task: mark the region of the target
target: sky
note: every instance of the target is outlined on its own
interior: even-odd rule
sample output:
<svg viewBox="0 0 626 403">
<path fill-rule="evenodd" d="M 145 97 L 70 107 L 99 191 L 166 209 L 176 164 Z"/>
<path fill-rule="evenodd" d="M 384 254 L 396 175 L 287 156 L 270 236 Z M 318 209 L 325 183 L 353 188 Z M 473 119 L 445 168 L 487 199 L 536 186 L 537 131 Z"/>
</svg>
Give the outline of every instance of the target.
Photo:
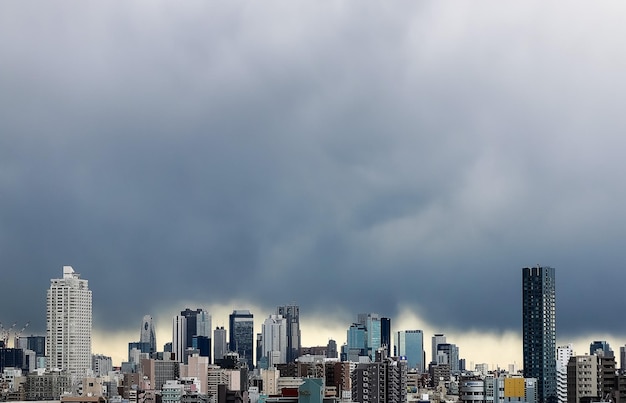
<svg viewBox="0 0 626 403">
<path fill-rule="evenodd" d="M 557 343 L 575 342 L 581 354 L 592 339 L 610 340 L 615 350 L 626 343 L 626 324 L 618 313 L 624 301 L 626 229 L 626 135 L 626 52 L 626 5 L 618 2 L 556 4 L 551 2 L 479 3 L 348 1 L 234 1 L 222 2 L 64 2 L 5 1 L 0 4 L 0 320 L 4 325 L 29 322 L 28 333 L 45 334 L 45 295 L 51 278 L 61 278 L 63 265 L 71 265 L 88 281 L 93 292 L 95 349 L 125 354 L 127 342 L 137 340 L 143 314 L 153 314 L 159 326 L 158 343 L 166 343 L 172 316 L 186 307 L 204 307 L 212 313 L 214 325 L 225 325 L 232 309 L 251 309 L 258 325 L 280 304 L 300 305 L 304 344 L 325 344 L 330 337 L 343 344 L 346 330 L 361 311 L 391 317 L 393 329 L 423 328 L 428 341 L 433 332 L 446 332 L 469 362 L 521 361 L 521 268 L 540 264 L 556 268 Z"/>
</svg>

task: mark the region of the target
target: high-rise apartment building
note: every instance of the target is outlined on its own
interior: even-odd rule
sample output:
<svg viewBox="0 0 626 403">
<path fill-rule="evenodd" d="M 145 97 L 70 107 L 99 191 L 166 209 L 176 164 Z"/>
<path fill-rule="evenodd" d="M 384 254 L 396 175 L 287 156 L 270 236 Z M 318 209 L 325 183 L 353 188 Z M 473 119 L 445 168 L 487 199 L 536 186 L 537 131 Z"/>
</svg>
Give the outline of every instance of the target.
<svg viewBox="0 0 626 403">
<path fill-rule="evenodd" d="M 567 403 L 567 387 L 568 389 L 567 380 L 567 368 L 570 358 L 570 357 L 574 355 L 573 347 L 572 343 L 567 345 L 557 347 L 557 361 L 556 365 L 557 379 L 557 397 L 558 403 Z"/>
<path fill-rule="evenodd" d="M 153 353 L 157 351 L 156 344 L 156 339 L 155 330 L 152 317 L 149 315 L 145 315 L 142 320 L 142 324 L 140 332 L 140 343 L 148 343 L 149 349 L 149 353 Z"/>
<path fill-rule="evenodd" d="M 537 378 L 537 395 L 539 403 L 553 403 L 557 401 L 556 348 L 555 301 L 555 270 L 551 267 L 536 266 L 522 269 L 522 292 L 523 364 L 524 378 Z"/>
<path fill-rule="evenodd" d="M 48 356 L 48 369 L 56 368 L 66 370 L 75 378 L 84 375 L 86 371 L 91 369 L 92 360 L 91 349 L 92 315 L 92 293 L 89 289 L 87 280 L 81 279 L 79 274 L 75 272 L 71 266 L 63 266 L 63 279 L 51 279 L 50 287 L 47 292 L 47 326 L 46 349 Z"/>
<path fill-rule="evenodd" d="M 229 315 L 229 350 L 238 353 L 240 358 L 247 362 L 249 370 L 252 370 L 254 367 L 253 363 L 254 359 L 253 351 L 254 341 L 254 329 L 253 314 L 248 310 L 234 310 L 232 314 Z"/>
<path fill-rule="evenodd" d="M 299 306 L 294 304 L 295 305 L 289 305 L 279 306 L 277 309 L 277 315 L 281 315 L 285 320 L 286 324 L 287 350 L 287 354 L 286 358 L 287 362 L 293 362 L 300 356 L 301 348 L 301 334 L 299 318 Z"/>
<path fill-rule="evenodd" d="M 398 356 L 406 357 L 408 368 L 413 369 L 417 369 L 418 372 L 423 373 L 425 369 L 424 361 L 423 340 L 423 332 L 420 330 L 408 330 L 404 331 L 398 331 L 396 335 L 396 347 Z"/>
</svg>

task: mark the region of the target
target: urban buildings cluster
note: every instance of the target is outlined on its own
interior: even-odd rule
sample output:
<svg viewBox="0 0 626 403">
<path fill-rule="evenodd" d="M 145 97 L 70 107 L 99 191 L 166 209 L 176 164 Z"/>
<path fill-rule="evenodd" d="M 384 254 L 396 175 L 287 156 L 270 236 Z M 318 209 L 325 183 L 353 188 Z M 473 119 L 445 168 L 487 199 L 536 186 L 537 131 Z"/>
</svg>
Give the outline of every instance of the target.
<svg viewBox="0 0 626 403">
<path fill-rule="evenodd" d="M 572 344 L 556 347 L 555 294 L 555 272 L 554 268 L 537 266 L 522 269 L 522 314 L 523 370 L 494 368 L 490 371 L 486 363 L 467 368 L 457 345 L 449 342 L 443 333 L 431 335 L 429 362 L 424 348 L 425 336 L 421 329 L 392 330 L 391 319 L 374 313 L 361 313 L 347 328 L 345 342 L 339 347 L 334 339 L 324 346 L 301 346 L 300 307 L 295 304 L 279 306 L 263 320 L 260 334 L 254 334 L 254 315 L 248 310 L 235 309 L 229 316 L 228 327 L 213 327 L 211 314 L 202 308 L 186 308 L 172 319 L 171 339 L 159 349 L 153 318 L 148 314 L 142 318 L 137 341 L 129 341 L 127 361 L 114 368 L 111 357 L 91 352 L 92 312 L 92 294 L 86 281 L 69 266 L 64 266 L 61 278 L 51 280 L 47 293 L 46 336 L 22 336 L 23 329 L 14 334 L 13 347 L 9 346 L 11 329 L 3 330 L 0 342 L 0 400 L 9 401 L 57 400 L 71 402 L 269 402 L 364 402 L 457 401 L 469 403 L 587 403 L 598 401 L 626 402 L 626 347 L 620 347 L 620 368 L 607 341 L 592 341 L 588 355 L 575 355 Z"/>
</svg>

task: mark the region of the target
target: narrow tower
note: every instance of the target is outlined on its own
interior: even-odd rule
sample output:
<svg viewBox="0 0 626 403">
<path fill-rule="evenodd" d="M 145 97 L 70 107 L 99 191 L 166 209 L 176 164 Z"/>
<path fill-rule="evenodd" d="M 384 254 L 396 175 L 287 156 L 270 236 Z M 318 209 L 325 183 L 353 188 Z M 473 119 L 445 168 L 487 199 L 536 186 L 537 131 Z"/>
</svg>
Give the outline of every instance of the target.
<svg viewBox="0 0 626 403">
<path fill-rule="evenodd" d="M 523 300 L 523 370 L 525 378 L 536 378 L 538 387 L 537 394 L 538 403 L 554 403 L 557 401 L 556 348 L 555 303 L 555 270 L 551 267 L 536 266 L 531 268 L 523 268 L 523 275 L 522 294 Z"/>
<path fill-rule="evenodd" d="M 47 328 L 46 349 L 48 356 L 47 365 L 48 369 L 56 368 L 67 371 L 75 378 L 83 376 L 91 367 L 92 360 L 91 353 L 92 315 L 92 293 L 89 289 L 87 280 L 81 279 L 79 274 L 75 272 L 71 266 L 63 266 L 63 279 L 51 279 L 50 287 L 47 292 Z"/>
</svg>

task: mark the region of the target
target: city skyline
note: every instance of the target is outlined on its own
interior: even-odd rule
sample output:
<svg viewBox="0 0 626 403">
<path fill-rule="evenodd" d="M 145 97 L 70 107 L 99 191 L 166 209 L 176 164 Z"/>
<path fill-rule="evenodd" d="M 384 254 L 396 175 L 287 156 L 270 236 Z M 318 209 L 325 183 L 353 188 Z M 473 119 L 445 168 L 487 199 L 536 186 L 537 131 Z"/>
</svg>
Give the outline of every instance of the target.
<svg viewBox="0 0 626 403">
<path fill-rule="evenodd" d="M 573 343 L 579 354 L 591 340 L 607 340 L 616 348 L 626 340 L 626 324 L 612 319 L 611 312 L 580 303 L 582 289 L 604 307 L 620 306 L 626 259 L 621 252 L 626 233 L 626 188 L 623 181 L 626 121 L 621 110 L 626 98 L 623 83 L 626 5 L 611 1 L 590 8 L 578 3 L 568 4 L 566 19 L 558 6 L 544 3 L 459 5 L 436 2 L 392 4 L 364 1 L 356 8 L 343 3 L 329 7 L 318 3 L 206 4 L 192 0 L 176 7 L 162 3 L 29 4 L 10 0 L 0 4 L 0 52 L 5 55 L 0 77 L 0 264 L 3 274 L 0 316 L 2 324 L 29 323 L 28 333 L 45 334 L 45 289 L 59 267 L 70 264 L 88 280 L 93 294 L 93 338 L 99 348 L 138 340 L 137 325 L 145 314 L 153 315 L 160 349 L 180 309 L 202 307 L 213 316 L 213 327 L 227 324 L 228 312 L 242 307 L 255 314 L 255 334 L 263 318 L 294 300 L 301 308 L 302 345 L 323 344 L 331 337 L 341 344 L 346 328 L 360 312 L 375 312 L 392 320 L 392 330 L 423 329 L 425 337 L 444 332 L 469 361 L 522 361 L 519 268 L 543 263 L 559 270 L 557 313 L 558 345 Z M 484 339 L 506 352 L 497 355 L 481 346 Z"/>
</svg>

